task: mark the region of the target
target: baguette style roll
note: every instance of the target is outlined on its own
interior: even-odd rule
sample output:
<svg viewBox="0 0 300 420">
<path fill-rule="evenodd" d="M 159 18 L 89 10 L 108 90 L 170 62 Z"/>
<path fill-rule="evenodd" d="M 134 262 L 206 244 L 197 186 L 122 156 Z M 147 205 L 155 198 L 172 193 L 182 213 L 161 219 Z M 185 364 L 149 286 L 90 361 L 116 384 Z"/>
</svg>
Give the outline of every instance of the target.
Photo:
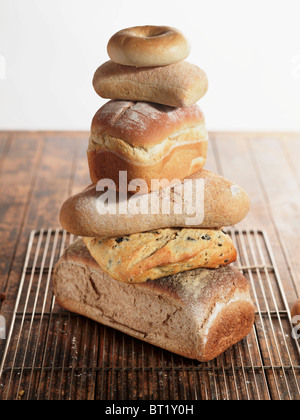
<svg viewBox="0 0 300 420">
<path fill-rule="evenodd" d="M 140 284 L 130 285 L 116 281 L 102 271 L 80 239 L 70 246 L 57 263 L 54 273 L 54 293 L 58 304 L 67 310 L 81 315 L 164 349 L 189 358 L 204 362 L 214 359 L 230 347 L 247 336 L 253 327 L 255 312 L 246 278 L 238 271 L 230 266 L 217 269 L 200 269 Z"/>
<path fill-rule="evenodd" d="M 206 73 L 199 67 L 186 61 L 182 61 L 178 63 L 162 67 L 144 67 L 140 68 L 125 66 L 109 61 L 100 66 L 95 72 L 93 80 L 93 86 L 97 94 L 102 98 L 118 100 L 143 101 L 156 103 L 174 107 L 187 107 L 192 105 L 199 101 L 208 91 L 208 79 Z"/>
<path fill-rule="evenodd" d="M 145 182 L 145 186 L 139 190 L 143 193 L 155 190 L 152 180 L 167 180 L 169 184 L 175 179 L 182 179 L 202 169 L 206 161 L 208 142 L 208 136 L 205 126 L 204 116 L 199 107 L 195 105 L 185 108 L 173 108 L 162 105 L 145 102 L 115 101 L 110 101 L 98 110 L 93 119 L 87 154 L 91 181 L 95 184 L 102 179 L 108 179 L 113 181 L 117 190 L 123 189 L 119 182 L 119 171 L 127 172 L 127 183 L 141 178 Z"/>
<path fill-rule="evenodd" d="M 117 199 L 109 212 L 99 206 L 99 200 L 107 196 L 106 192 L 97 191 L 97 187 L 93 185 L 81 192 L 69 198 L 63 203 L 60 213 L 60 223 L 66 231 L 77 236 L 101 238 L 116 237 L 165 228 L 197 228 L 218 229 L 236 224 L 245 218 L 250 208 L 250 200 L 247 194 L 241 187 L 218 175 L 206 170 L 202 170 L 192 175 L 181 183 L 170 188 L 168 187 L 146 195 L 141 195 L 139 201 L 129 194 L 124 196 L 110 192 Z M 170 202 L 170 208 L 163 212 L 166 199 Z M 153 212 L 153 208 L 157 208 L 158 212 Z M 183 194 L 179 193 L 180 187 Z"/>
</svg>

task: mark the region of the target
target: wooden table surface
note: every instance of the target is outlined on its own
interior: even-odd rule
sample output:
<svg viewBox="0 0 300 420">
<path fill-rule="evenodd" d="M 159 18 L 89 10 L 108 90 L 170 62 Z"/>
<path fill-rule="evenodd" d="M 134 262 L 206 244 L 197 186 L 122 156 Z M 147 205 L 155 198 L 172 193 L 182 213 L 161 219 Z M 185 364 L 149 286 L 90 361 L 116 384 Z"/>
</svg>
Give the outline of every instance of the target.
<svg viewBox="0 0 300 420">
<path fill-rule="evenodd" d="M 17 294 L 30 232 L 42 228 L 59 228 L 59 210 L 64 200 L 71 195 L 80 191 L 90 183 L 86 154 L 89 133 L 85 132 L 0 132 L 0 229 L 1 233 L 0 250 L 0 292 L 5 293 L 6 299 L 0 303 L 0 313 L 9 325 Z M 208 159 L 206 168 L 222 175 L 242 186 L 248 193 L 252 202 L 250 214 L 236 227 L 251 229 L 262 229 L 267 233 L 273 251 L 288 303 L 290 307 L 300 295 L 300 133 L 233 133 L 211 132 L 210 137 Z"/>
</svg>

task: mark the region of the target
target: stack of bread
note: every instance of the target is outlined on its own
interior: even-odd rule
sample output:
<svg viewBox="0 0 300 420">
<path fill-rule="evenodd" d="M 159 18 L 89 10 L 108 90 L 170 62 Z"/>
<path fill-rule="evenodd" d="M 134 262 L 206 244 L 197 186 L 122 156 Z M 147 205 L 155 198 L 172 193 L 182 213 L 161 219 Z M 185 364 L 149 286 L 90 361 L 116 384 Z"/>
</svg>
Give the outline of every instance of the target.
<svg viewBox="0 0 300 420">
<path fill-rule="evenodd" d="M 207 93 L 208 83 L 205 71 L 185 60 L 190 52 L 189 44 L 181 32 L 171 27 L 144 26 L 126 29 L 115 34 L 108 43 L 108 53 L 111 60 L 100 66 L 95 73 L 93 84 L 98 95 L 110 101 L 100 108 L 93 119 L 87 154 L 92 184 L 80 193 L 68 199 L 62 206 L 60 220 L 64 229 L 80 238 L 67 248 L 55 267 L 54 278 L 54 293 L 59 304 L 66 309 L 82 315 L 165 349 L 202 362 L 212 360 L 248 334 L 253 326 L 255 313 L 246 278 L 230 264 L 237 259 L 237 251 L 225 228 L 236 224 L 248 214 L 250 203 L 246 192 L 236 184 L 203 168 L 206 161 L 208 138 L 204 116 L 197 103 Z"/>
</svg>

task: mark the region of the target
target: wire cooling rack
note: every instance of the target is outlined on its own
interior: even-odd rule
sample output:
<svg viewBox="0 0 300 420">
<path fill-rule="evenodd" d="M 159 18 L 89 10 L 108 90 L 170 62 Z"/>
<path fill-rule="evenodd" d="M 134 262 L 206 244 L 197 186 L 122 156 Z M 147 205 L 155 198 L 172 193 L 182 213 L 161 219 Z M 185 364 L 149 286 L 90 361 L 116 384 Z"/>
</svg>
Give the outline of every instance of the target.
<svg viewBox="0 0 300 420">
<path fill-rule="evenodd" d="M 253 301 L 256 307 L 256 320 L 252 331 L 247 337 L 212 362 L 204 363 L 186 359 L 130 337 L 122 333 L 61 309 L 56 303 L 52 291 L 52 274 L 54 265 L 63 251 L 75 238 L 60 229 L 43 229 L 31 233 L 10 327 L 5 340 L 0 340 L 0 400 L 24 399 L 35 400 L 229 400 L 300 400 L 300 356 L 299 343 L 291 337 L 292 325 L 287 302 L 269 241 L 265 232 L 256 230 L 228 230 L 236 246 L 239 256 L 235 266 L 243 272 L 250 284 Z"/>
</svg>

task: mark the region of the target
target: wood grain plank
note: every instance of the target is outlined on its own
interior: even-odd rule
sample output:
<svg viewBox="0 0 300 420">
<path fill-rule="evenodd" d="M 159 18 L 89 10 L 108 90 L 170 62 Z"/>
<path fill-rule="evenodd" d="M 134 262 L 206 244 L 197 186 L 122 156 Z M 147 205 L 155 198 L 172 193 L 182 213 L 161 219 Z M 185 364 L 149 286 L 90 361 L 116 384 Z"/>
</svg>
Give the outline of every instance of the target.
<svg viewBox="0 0 300 420">
<path fill-rule="evenodd" d="M 40 139 L 32 138 L 31 136 L 21 137 L 14 136 L 10 140 L 9 148 L 5 152 L 5 156 L 2 162 L 2 171 L 0 174 L 0 194 L 1 198 L 0 205 L 0 230 L 1 234 L 0 253 L 1 290 L 5 291 L 8 277 L 20 237 L 24 221 L 24 216 L 30 200 L 32 187 L 35 178 L 42 149 L 42 145 Z"/>
<path fill-rule="evenodd" d="M 72 186 L 71 195 L 74 195 L 80 192 L 92 183 L 90 179 L 87 157 L 88 140 L 89 136 L 88 133 L 84 133 L 83 136 L 78 139 L 78 143 L 77 158 L 73 184 Z"/>
<path fill-rule="evenodd" d="M 74 172 L 76 165 L 76 151 L 78 147 L 78 140 L 68 136 L 62 137 L 54 135 L 46 136 L 42 136 L 43 150 L 27 210 L 23 221 L 23 225 L 10 272 L 7 283 L 7 298 L 3 303 L 1 312 L 6 320 L 7 328 L 9 328 L 17 294 L 30 232 L 33 230 L 47 229 L 50 227 L 59 227 L 59 211 L 62 203 L 70 193 L 74 177 Z M 31 358 L 35 351 L 34 346 L 45 346 L 43 339 L 45 332 L 44 328 L 40 332 L 38 322 L 32 323 L 30 338 L 28 345 L 28 352 L 24 352 L 27 347 L 26 341 L 22 341 L 17 349 L 17 357 L 16 362 L 22 364 Z M 11 388 L 6 387 L 5 392 L 15 398 L 18 389 L 23 389 L 27 392 L 30 392 L 29 383 L 29 374 L 24 374 L 14 380 Z M 35 291 L 33 288 L 28 296 L 27 310 L 32 311 L 34 307 Z M 15 324 L 14 335 L 19 336 L 18 328 L 23 325 L 18 322 Z M 32 376 L 33 383 L 37 383 L 39 377 L 38 373 Z M 42 298 L 37 301 L 37 309 L 41 308 L 42 302 Z M 43 354 L 45 350 L 42 347 L 38 354 Z M 29 321 L 26 321 L 24 327 L 26 329 Z M 0 355 L 2 350 L 2 344 L 0 341 Z M 45 240 L 42 245 L 44 248 Z"/>
<path fill-rule="evenodd" d="M 2 154 L 6 144 L 11 136 L 8 134 L 4 132 L 1 132 L 0 130 L 0 160 L 2 155 Z"/>
<path fill-rule="evenodd" d="M 284 154 L 298 185 L 299 189 L 300 187 L 300 166 L 299 162 L 300 156 L 300 133 L 299 136 L 286 136 L 277 140 L 279 140 L 282 147 L 283 153 Z"/>
<path fill-rule="evenodd" d="M 207 160 L 204 169 L 211 171 L 215 173 L 220 173 L 220 167 L 219 162 L 217 158 L 214 141 L 214 135 L 209 133 L 208 149 L 207 156 Z"/>
<path fill-rule="evenodd" d="M 23 219 L 23 223 L 16 250 L 14 259 L 7 283 L 7 292 L 8 298 L 3 304 L 2 309 L 2 313 L 9 321 L 13 307 L 14 300 L 17 293 L 29 237 L 31 230 L 38 230 L 42 228 L 59 227 L 59 212 L 62 202 L 66 199 L 69 194 L 75 167 L 74 161 L 77 141 L 70 137 L 63 138 L 54 136 L 46 136 L 42 138 L 43 146 L 43 153 L 40 159 L 38 171 L 35 176 L 35 180 L 31 194 L 30 200 Z M 33 162 L 25 162 L 25 165 L 30 166 Z M 11 206 L 9 205 L 8 212 L 11 212 Z"/>
<path fill-rule="evenodd" d="M 300 196 L 298 183 L 295 174 L 282 150 L 280 142 L 276 137 L 272 139 L 259 137 L 251 141 L 251 152 L 260 177 L 260 181 L 263 187 L 267 201 L 270 216 L 276 226 L 278 236 L 282 246 L 282 250 L 288 262 L 290 270 L 298 296 L 300 296 L 300 258 L 299 260 L 300 246 L 299 240 L 300 234 Z M 296 154 L 294 149 L 295 157 L 296 159 Z"/>
<path fill-rule="evenodd" d="M 3 165 L 5 158 L 10 146 L 11 141 L 13 136 L 5 133 L 4 132 L 0 132 L 0 176 L 1 174 Z"/>
</svg>

